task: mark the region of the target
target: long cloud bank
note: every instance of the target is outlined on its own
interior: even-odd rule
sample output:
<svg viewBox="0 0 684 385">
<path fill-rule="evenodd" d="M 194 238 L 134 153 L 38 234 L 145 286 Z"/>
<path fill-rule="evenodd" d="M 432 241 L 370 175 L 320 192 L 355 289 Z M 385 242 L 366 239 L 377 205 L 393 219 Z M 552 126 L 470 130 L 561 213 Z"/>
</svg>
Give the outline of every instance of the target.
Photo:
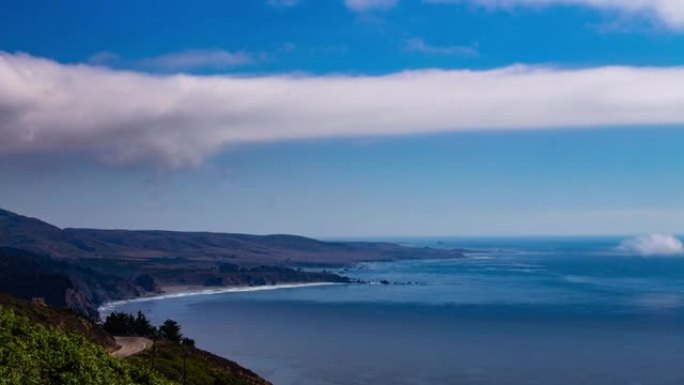
<svg viewBox="0 0 684 385">
<path fill-rule="evenodd" d="M 0 155 L 70 153 L 90 155 L 111 163 L 153 162 L 168 167 L 181 167 L 199 163 L 228 144 L 310 138 L 405 135 L 455 131 L 541 129 L 648 124 L 684 124 L 684 67 L 661 68 L 609 67 L 580 69 L 516 66 L 484 71 L 452 70 L 429 70 L 402 72 L 383 76 L 270 76 L 248 77 L 174 75 L 161 76 L 82 65 L 67 65 L 22 54 L 0 53 Z"/>
</svg>

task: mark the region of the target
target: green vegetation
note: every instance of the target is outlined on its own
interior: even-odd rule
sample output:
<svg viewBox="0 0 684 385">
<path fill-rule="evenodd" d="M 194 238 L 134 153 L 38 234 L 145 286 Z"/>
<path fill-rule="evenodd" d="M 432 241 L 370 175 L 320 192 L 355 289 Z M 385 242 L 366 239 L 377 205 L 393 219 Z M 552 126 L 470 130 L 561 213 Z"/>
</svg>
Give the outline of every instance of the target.
<svg viewBox="0 0 684 385">
<path fill-rule="evenodd" d="M 81 335 L 98 345 L 102 346 L 109 350 L 115 350 L 117 346 L 113 338 L 103 329 L 89 318 L 82 315 L 69 309 L 60 309 L 49 306 L 43 301 L 39 300 L 25 301 L 0 292 L 0 307 L 13 310 L 15 314 L 27 317 L 30 321 L 59 329 L 64 332 Z"/>
<path fill-rule="evenodd" d="M 103 348 L 89 341 L 80 335 L 68 334 L 58 329 L 35 323 L 7 308 L 0 306 L 0 385 L 28 385 L 165 385 L 173 383 L 135 362 L 120 361 L 109 356 Z"/>
<path fill-rule="evenodd" d="M 181 327 L 176 321 L 169 319 L 162 324 L 159 329 L 160 335 L 164 338 L 172 342 L 179 343 L 183 337 L 181 333 L 180 334 Z"/>
<path fill-rule="evenodd" d="M 264 379 L 234 362 L 201 350 L 194 347 L 194 341 L 181 335 L 181 326 L 173 321 L 167 321 L 158 328 L 153 326 L 141 312 L 135 316 L 123 313 L 112 313 L 105 324 L 125 333 L 113 333 L 117 335 L 145 336 L 155 340 L 153 347 L 137 355 L 121 360 L 109 356 L 106 352 L 116 350 L 117 346 L 112 337 L 104 329 L 90 320 L 68 310 L 51 308 L 40 301 L 25 301 L 0 293 L 0 385 L 171 385 L 270 385 Z"/>
<path fill-rule="evenodd" d="M 152 361 L 152 355 L 155 355 L 154 365 L 155 369 L 166 377 L 181 384 L 194 385 L 259 385 L 268 383 L 250 371 L 233 362 L 184 344 L 180 344 L 165 340 L 157 342 L 155 352 L 149 349 L 138 355 L 125 359 L 137 366 L 150 366 Z"/>
<path fill-rule="evenodd" d="M 268 383 L 252 372 L 240 366 L 234 362 L 195 348 L 195 341 L 182 335 L 180 325 L 174 320 L 167 320 L 158 327 L 152 326 L 143 313 L 139 312 L 135 316 L 121 312 L 112 312 L 105 320 L 103 327 L 107 332 L 120 336 L 134 336 L 147 337 L 154 340 L 153 347 L 139 354 L 125 359 L 136 367 L 144 367 L 153 369 L 167 378 L 184 385 L 264 385 Z"/>
<path fill-rule="evenodd" d="M 113 335 L 120 336 L 134 336 L 151 338 L 156 341 L 161 338 L 177 344 L 194 347 L 195 341 L 189 338 L 185 337 L 181 333 L 181 326 L 174 320 L 168 319 L 163 324 L 158 327 L 153 326 L 143 313 L 138 311 L 136 316 L 122 312 L 113 312 L 108 315 L 102 326 L 105 331 Z"/>
<path fill-rule="evenodd" d="M 118 336 L 131 336 L 154 337 L 157 332 L 157 330 L 149 321 L 142 312 L 138 311 L 137 316 L 121 312 L 114 312 L 109 314 L 102 326 L 110 334 Z"/>
</svg>

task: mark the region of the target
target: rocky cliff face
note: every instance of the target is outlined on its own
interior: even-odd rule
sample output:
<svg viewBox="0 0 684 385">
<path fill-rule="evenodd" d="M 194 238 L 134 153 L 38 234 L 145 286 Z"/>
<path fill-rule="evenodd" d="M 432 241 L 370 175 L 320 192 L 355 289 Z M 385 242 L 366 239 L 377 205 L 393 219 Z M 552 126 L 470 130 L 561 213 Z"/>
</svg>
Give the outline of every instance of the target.
<svg viewBox="0 0 684 385">
<path fill-rule="evenodd" d="M 42 298 L 49 305 L 62 308 L 68 307 L 90 316 L 97 316 L 96 307 L 104 301 L 125 298 L 131 298 L 146 294 L 145 288 L 139 286 L 116 277 L 104 275 L 95 271 L 81 267 L 69 262 L 55 261 L 46 256 L 19 249 L 7 247 L 0 247 L 0 291 L 23 299 Z"/>
</svg>

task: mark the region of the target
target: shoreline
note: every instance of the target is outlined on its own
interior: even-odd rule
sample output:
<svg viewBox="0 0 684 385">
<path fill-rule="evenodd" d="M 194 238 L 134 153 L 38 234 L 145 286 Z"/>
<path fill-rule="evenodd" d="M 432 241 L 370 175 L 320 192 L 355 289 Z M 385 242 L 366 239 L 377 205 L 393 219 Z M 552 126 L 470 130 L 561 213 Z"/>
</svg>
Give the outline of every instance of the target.
<svg viewBox="0 0 684 385">
<path fill-rule="evenodd" d="M 122 300 L 110 301 L 99 305 L 97 309 L 99 318 L 102 319 L 115 308 L 120 305 L 131 303 L 142 302 L 203 295 L 209 295 L 227 293 L 251 292 L 290 289 L 325 286 L 340 285 L 343 283 L 333 282 L 314 282 L 312 283 L 298 283 L 252 286 L 229 286 L 213 288 L 208 288 L 201 286 L 172 286 L 164 287 L 162 293 Z"/>
<path fill-rule="evenodd" d="M 163 291 L 159 293 L 121 300 L 109 301 L 103 303 L 97 307 L 98 318 L 102 320 L 108 314 L 116 307 L 123 304 L 185 297 L 192 296 L 218 294 L 236 292 L 246 292 L 276 290 L 337 285 L 356 283 L 370 283 L 353 281 L 345 283 L 339 282 L 315 282 L 287 283 L 271 285 L 249 286 L 231 286 L 209 287 L 198 285 L 170 285 L 160 287 Z M 430 261 L 459 260 L 472 257 L 468 254 L 463 254 L 459 257 L 443 258 L 413 258 L 386 260 L 375 260 L 354 262 L 342 267 L 337 268 L 334 274 L 343 274 L 338 270 L 344 270 L 372 263 L 390 263 L 408 261 Z"/>
</svg>

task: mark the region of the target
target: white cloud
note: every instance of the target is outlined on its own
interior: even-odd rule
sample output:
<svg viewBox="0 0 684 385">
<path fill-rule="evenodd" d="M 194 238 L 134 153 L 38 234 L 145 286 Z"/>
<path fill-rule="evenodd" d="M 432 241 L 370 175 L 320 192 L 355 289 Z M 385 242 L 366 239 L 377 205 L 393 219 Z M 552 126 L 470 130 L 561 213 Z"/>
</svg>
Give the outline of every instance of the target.
<svg viewBox="0 0 684 385">
<path fill-rule="evenodd" d="M 523 6 L 528 7 L 537 7 L 563 5 L 570 6 L 582 6 L 605 10 L 611 10 L 628 13 L 632 15 L 654 17 L 670 28 L 679 29 L 684 29 L 684 0 L 424 0 L 425 2 L 436 3 L 452 3 L 475 4 L 491 8 L 510 8 Z"/>
<path fill-rule="evenodd" d="M 477 57 L 479 54 L 476 48 L 469 46 L 439 46 L 428 44 L 421 38 L 413 38 L 406 41 L 405 50 L 408 52 L 414 52 L 432 55 L 458 56 L 467 57 Z"/>
<path fill-rule="evenodd" d="M 138 65 L 144 68 L 148 68 L 165 71 L 183 71 L 201 69 L 222 69 L 252 64 L 255 60 L 251 54 L 243 52 L 231 52 L 223 50 L 191 50 L 181 52 L 171 53 L 139 61 Z"/>
<path fill-rule="evenodd" d="M 644 236 L 639 236 L 622 241 L 618 248 L 621 251 L 646 256 L 665 256 L 684 255 L 684 246 L 680 240 L 672 235 L 664 234 L 652 234 Z"/>
<path fill-rule="evenodd" d="M 128 163 L 151 161 L 170 167 L 179 167 L 196 164 L 232 143 L 285 140 L 307 138 L 382 136 L 473 130 L 545 129 L 640 124 L 684 124 L 684 67 L 659 68 L 611 67 L 580 69 L 516 66 L 484 71 L 456 70 L 427 70 L 402 72 L 381 76 L 299 76 L 293 75 L 240 77 L 228 76 L 154 75 L 82 65 L 67 65 L 22 54 L 0 54 L 0 155 L 52 153 L 58 152 L 92 155 L 109 162 Z"/>
<path fill-rule="evenodd" d="M 393 8 L 398 2 L 398 0 L 345 0 L 346 7 L 355 12 L 365 12 L 377 10 L 387 10 Z"/>
</svg>

